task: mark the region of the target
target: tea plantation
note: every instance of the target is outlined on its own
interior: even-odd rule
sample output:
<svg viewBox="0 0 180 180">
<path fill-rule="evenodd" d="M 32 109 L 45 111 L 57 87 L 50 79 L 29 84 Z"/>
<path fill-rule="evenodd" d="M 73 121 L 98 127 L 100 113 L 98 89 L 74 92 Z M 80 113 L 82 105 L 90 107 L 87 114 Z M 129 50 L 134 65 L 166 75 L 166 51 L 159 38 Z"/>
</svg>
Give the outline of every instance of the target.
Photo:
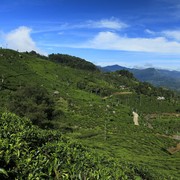
<svg viewBox="0 0 180 180">
<path fill-rule="evenodd" d="M 0 179 L 78 179 L 82 180 L 91 179 L 100 179 L 104 180 L 131 179 L 137 180 L 146 179 L 152 180 L 175 179 L 180 179 L 180 151 L 173 154 L 169 153 L 168 148 L 175 147 L 179 143 L 180 129 L 180 95 L 176 92 L 171 91 L 163 88 L 155 88 L 150 84 L 145 82 L 141 82 L 135 79 L 132 74 L 126 71 L 121 71 L 106 73 L 102 72 L 93 64 L 79 58 L 67 55 L 57 54 L 53 54 L 46 57 L 33 52 L 20 53 L 9 49 L 0 49 L 0 151 Z M 139 126 L 134 126 L 132 111 L 138 112 L 139 117 Z M 158 100 L 158 97 L 163 97 L 163 100 Z"/>
</svg>

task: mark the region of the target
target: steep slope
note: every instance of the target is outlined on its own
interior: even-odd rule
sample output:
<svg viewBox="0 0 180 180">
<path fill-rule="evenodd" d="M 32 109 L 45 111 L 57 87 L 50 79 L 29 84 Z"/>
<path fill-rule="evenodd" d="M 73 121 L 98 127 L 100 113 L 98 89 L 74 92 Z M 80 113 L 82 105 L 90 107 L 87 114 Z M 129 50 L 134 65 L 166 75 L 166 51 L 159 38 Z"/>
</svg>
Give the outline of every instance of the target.
<svg viewBox="0 0 180 180">
<path fill-rule="evenodd" d="M 175 146 L 178 141 L 168 137 L 178 133 L 179 121 L 179 114 L 176 112 L 180 106 L 178 98 L 170 91 L 154 87 L 147 83 L 142 83 L 123 72 L 118 72 L 104 73 L 92 70 L 72 68 L 67 65 L 52 61 L 48 59 L 33 54 L 25 53 L 20 53 L 10 50 L 2 49 L 0 54 L 4 54 L 0 57 L 0 69 L 1 75 L 0 88 L 0 110 L 3 112 L 9 110 L 9 105 L 14 103 L 13 95 L 19 94 L 27 87 L 40 87 L 47 90 L 49 97 L 54 103 L 55 116 L 51 119 L 47 119 L 45 128 L 53 128 L 66 134 L 64 135 L 76 140 L 81 143 L 89 149 L 93 149 L 104 157 L 110 157 L 121 164 L 125 164 L 131 170 L 125 179 L 129 178 L 134 179 L 138 178 L 145 179 L 157 179 L 161 178 L 170 179 L 171 177 L 178 180 L 179 157 L 178 153 L 172 156 L 166 151 L 168 147 Z M 140 116 L 139 121 L 140 126 L 134 126 L 132 118 L 132 110 L 136 111 Z M 33 102 L 23 96 L 24 100 L 22 98 L 20 104 L 29 103 L 29 106 L 34 106 Z M 42 96 L 32 96 L 38 104 Z M 157 96 L 163 96 L 166 100 L 158 101 Z M 43 109 L 46 104 L 41 103 L 38 107 Z M 142 170 L 142 165 L 147 170 Z M 34 114 L 37 113 L 33 108 Z"/>
</svg>

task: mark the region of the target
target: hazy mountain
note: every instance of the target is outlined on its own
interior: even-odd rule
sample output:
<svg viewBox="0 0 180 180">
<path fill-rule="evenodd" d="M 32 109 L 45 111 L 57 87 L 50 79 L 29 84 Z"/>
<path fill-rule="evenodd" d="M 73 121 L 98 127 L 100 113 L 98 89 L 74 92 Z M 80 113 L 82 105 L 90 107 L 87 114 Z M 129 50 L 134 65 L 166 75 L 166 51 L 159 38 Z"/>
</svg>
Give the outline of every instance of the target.
<svg viewBox="0 0 180 180">
<path fill-rule="evenodd" d="M 103 71 L 107 71 L 111 72 L 119 70 L 125 70 L 123 69 L 128 70 L 130 69 L 122 66 L 117 65 L 113 65 L 111 66 L 100 67 Z"/>
<path fill-rule="evenodd" d="M 180 72 L 178 71 L 173 71 L 161 69 L 152 68 L 142 69 L 128 68 L 117 65 L 114 65 L 110 66 L 102 67 L 103 70 L 111 72 L 124 69 L 129 71 L 133 73 L 135 77 L 139 80 L 144 81 L 151 83 L 156 86 L 160 86 L 180 91 Z"/>
</svg>

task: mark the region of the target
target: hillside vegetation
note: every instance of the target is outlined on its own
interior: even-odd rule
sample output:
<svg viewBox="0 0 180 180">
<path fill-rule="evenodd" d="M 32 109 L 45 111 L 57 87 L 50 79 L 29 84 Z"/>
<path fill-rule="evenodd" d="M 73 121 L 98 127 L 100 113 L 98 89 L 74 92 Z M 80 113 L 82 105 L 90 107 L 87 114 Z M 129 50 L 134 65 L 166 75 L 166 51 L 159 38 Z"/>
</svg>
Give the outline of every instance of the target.
<svg viewBox="0 0 180 180">
<path fill-rule="evenodd" d="M 53 54 L 48 57 L 41 56 L 35 52 L 20 53 L 9 49 L 0 49 L 0 104 L 1 122 L 0 177 L 7 179 L 88 179 L 179 179 L 180 153 L 178 152 L 172 155 L 166 150 L 170 147 L 174 147 L 179 143 L 179 139 L 173 139 L 174 135 L 179 136 L 180 118 L 180 103 L 178 94 L 163 88 L 157 88 L 148 83 L 138 81 L 131 73 L 125 70 L 113 72 L 100 72 L 95 65 L 79 58 L 60 54 Z M 136 111 L 139 115 L 139 126 L 134 126 L 132 114 L 132 111 Z M 158 97 L 163 97 L 163 100 L 159 100 Z"/>
</svg>

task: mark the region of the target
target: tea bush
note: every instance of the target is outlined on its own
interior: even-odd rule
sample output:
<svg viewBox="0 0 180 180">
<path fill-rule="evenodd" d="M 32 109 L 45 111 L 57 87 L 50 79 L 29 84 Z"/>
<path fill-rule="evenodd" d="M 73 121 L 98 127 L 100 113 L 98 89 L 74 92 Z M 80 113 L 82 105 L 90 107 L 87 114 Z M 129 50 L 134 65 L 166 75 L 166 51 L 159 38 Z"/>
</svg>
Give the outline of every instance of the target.
<svg viewBox="0 0 180 180">
<path fill-rule="evenodd" d="M 135 167 L 131 167 L 117 162 L 112 158 L 98 154 L 76 142 L 62 136 L 60 132 L 49 130 L 43 130 L 31 124 L 31 121 L 25 118 L 21 118 L 11 113 L 2 113 L 0 120 L 0 179 L 16 179 L 20 180 L 27 179 L 75 179 L 139 179 L 141 175 L 145 179 L 149 179 L 150 175 L 145 171 L 137 171 Z"/>
</svg>

